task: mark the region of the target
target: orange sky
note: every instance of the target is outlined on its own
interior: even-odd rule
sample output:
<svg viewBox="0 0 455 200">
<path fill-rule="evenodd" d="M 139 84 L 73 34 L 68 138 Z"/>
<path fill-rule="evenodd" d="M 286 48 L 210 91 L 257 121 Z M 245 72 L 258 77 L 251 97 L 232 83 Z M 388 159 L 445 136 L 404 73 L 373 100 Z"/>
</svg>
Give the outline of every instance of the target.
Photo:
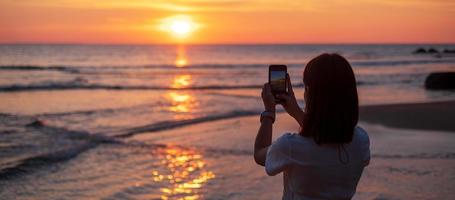
<svg viewBox="0 0 455 200">
<path fill-rule="evenodd" d="M 292 0 L 130 0 L 0 0 L 0 43 L 30 42 L 35 43 L 169 43 L 183 42 L 188 43 L 455 43 L 455 1 L 449 0 Z M 164 20 L 177 15 L 189 16 L 197 27 L 183 39 L 159 28 Z"/>
</svg>

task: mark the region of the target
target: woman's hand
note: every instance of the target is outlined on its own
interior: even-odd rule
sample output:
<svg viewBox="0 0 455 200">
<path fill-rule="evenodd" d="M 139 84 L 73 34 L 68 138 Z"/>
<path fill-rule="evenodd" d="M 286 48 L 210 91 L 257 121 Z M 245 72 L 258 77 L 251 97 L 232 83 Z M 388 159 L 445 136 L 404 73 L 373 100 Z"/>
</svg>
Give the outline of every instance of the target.
<svg viewBox="0 0 455 200">
<path fill-rule="evenodd" d="M 283 101 L 282 105 L 289 115 L 298 121 L 298 122 L 302 127 L 303 117 L 303 112 L 301 108 L 299 106 L 295 97 L 291 82 L 289 75 L 288 73 L 286 76 L 288 87 L 288 93 L 286 94 L 282 94 L 278 95 L 278 99 L 279 98 Z"/>
<path fill-rule="evenodd" d="M 261 94 L 265 109 L 267 111 L 275 112 L 275 107 L 276 103 L 275 102 L 275 98 L 273 94 L 272 93 L 271 88 L 269 83 L 265 83 L 262 89 L 262 93 Z"/>
</svg>

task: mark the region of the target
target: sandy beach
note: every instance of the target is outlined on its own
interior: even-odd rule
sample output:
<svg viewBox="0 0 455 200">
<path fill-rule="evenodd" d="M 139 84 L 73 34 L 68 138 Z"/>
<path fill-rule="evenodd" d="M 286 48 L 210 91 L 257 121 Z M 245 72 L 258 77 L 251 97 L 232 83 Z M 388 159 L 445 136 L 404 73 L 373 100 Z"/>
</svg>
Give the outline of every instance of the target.
<svg viewBox="0 0 455 200">
<path fill-rule="evenodd" d="M 362 107 L 362 117 L 359 125 L 368 131 L 371 140 L 372 158 L 371 164 L 366 169 L 360 181 L 355 199 L 451 199 L 455 194 L 453 190 L 455 173 L 455 149 L 454 145 L 455 137 L 453 133 L 454 127 L 445 121 L 436 119 L 444 119 L 454 114 L 453 101 L 445 102 L 402 105 L 387 105 Z M 207 199 L 218 198 L 225 199 L 277 199 L 281 197 L 282 184 L 281 175 L 270 177 L 266 175 L 263 168 L 255 164 L 252 158 L 252 147 L 255 135 L 259 124 L 257 116 L 251 116 L 199 124 L 163 132 L 137 135 L 130 139 L 170 145 L 187 146 L 198 149 L 207 154 L 205 158 L 209 169 L 215 174 L 216 178 L 212 180 L 205 186 Z M 285 114 L 279 114 L 274 127 L 274 139 L 285 132 L 297 132 L 298 124 Z M 425 116 L 439 116 L 433 119 L 439 123 L 432 127 L 426 124 L 425 128 L 435 130 L 417 130 L 422 127 L 414 120 L 424 120 Z M 420 118 L 403 117 L 396 114 L 404 111 L 408 111 L 407 115 L 411 116 L 416 113 L 423 114 Z M 395 116 L 399 121 L 390 125 L 397 128 L 387 127 L 392 119 L 382 119 L 386 116 Z M 445 110 L 445 116 L 438 111 Z M 242 194 L 237 191 L 248 191 Z"/>
<path fill-rule="evenodd" d="M 440 101 L 442 102 L 426 103 L 398 104 L 382 105 L 362 106 L 360 109 L 360 120 L 367 122 L 381 124 L 387 126 L 393 127 L 414 129 L 435 130 L 455 132 L 455 126 L 454 122 L 455 116 L 455 101 Z"/>
<path fill-rule="evenodd" d="M 180 198 L 195 199 L 280 199 L 282 192 L 282 174 L 272 177 L 267 176 L 263 168 L 255 164 L 252 156 L 254 139 L 259 125 L 258 116 L 245 116 L 197 123 L 159 131 L 147 132 L 139 132 L 129 137 L 116 139 L 108 137 L 96 137 L 75 132 L 65 134 L 50 127 L 28 127 L 28 132 L 39 140 L 39 137 L 57 135 L 57 139 L 49 141 L 64 151 L 61 157 L 50 156 L 35 158 L 15 171 L 19 172 L 0 182 L 0 194 L 7 199 L 16 198 L 25 198 L 31 194 L 37 195 L 38 200 L 58 196 L 69 196 L 73 198 L 112 199 L 132 198 L 137 199 L 176 199 Z M 362 107 L 360 124 L 370 135 L 372 159 L 362 176 L 354 199 L 453 199 L 455 194 L 453 190 L 455 174 L 455 139 L 454 128 L 446 121 L 437 121 L 453 115 L 455 101 L 447 102 L 372 106 Z M 299 128 L 297 123 L 285 113 L 279 113 L 274 128 L 274 139 L 286 132 L 297 132 Z M 418 120 L 424 120 L 426 115 L 435 120 L 434 127 L 427 125 L 425 130 L 418 124 L 411 126 Z M 404 109 L 409 117 L 414 113 L 422 114 L 420 118 L 402 117 Z M 392 117 L 400 121 L 389 125 Z M 71 144 L 67 151 L 64 144 Z M 31 168 L 38 162 L 41 166 Z M 384 115 L 391 118 L 383 120 Z M 18 184 L 26 187 L 17 188 Z"/>
</svg>

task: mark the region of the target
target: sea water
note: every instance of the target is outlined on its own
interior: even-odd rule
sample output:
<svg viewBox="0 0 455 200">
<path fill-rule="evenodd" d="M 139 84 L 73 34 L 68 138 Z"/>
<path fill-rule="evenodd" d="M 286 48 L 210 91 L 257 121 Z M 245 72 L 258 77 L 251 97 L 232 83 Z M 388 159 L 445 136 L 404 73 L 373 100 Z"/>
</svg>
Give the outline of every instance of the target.
<svg viewBox="0 0 455 200">
<path fill-rule="evenodd" d="M 455 99 L 455 92 L 424 90 L 425 77 L 432 72 L 455 71 L 455 56 L 448 54 L 412 54 L 416 48 L 454 49 L 455 45 L 426 45 L 91 45 L 0 45 L 0 197 L 32 199 L 62 198 L 67 199 L 101 198 L 164 199 L 204 199 L 212 193 L 203 185 L 210 184 L 217 185 L 218 177 L 204 157 L 249 155 L 251 148 L 221 148 L 200 149 L 188 142 L 171 147 L 158 139 L 151 141 L 132 138 L 138 135 L 158 134 L 176 140 L 168 131 L 197 124 L 258 114 L 263 110 L 260 94 L 261 85 L 267 81 L 268 64 L 286 64 L 300 104 L 304 107 L 302 75 L 306 63 L 312 58 L 324 52 L 339 53 L 347 58 L 355 70 L 361 105 L 376 104 L 426 102 Z M 242 199 L 242 195 L 248 193 L 239 188 L 238 195 L 212 197 L 221 198 Z M 255 180 L 244 180 L 251 183 Z"/>
</svg>

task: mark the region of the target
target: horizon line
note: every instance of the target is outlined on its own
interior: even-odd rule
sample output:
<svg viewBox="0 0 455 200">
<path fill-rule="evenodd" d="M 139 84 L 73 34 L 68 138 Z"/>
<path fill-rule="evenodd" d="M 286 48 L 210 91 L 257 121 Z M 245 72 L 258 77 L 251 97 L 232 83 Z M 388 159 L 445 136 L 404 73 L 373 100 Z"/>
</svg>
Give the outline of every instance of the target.
<svg viewBox="0 0 455 200">
<path fill-rule="evenodd" d="M 253 45 L 307 45 L 455 45 L 455 42 L 401 42 L 403 43 L 397 42 L 329 42 L 325 43 L 311 42 L 297 42 L 293 43 L 289 42 L 275 43 L 265 43 L 261 42 L 257 43 L 107 43 L 99 42 L 101 43 L 79 42 L 81 43 L 75 42 L 0 42 L 0 45 L 76 45 L 85 46 L 83 45 L 92 46 L 110 46 L 147 46 L 193 46 L 204 45 L 208 46 L 213 45 L 224 45 L 228 46 L 230 45 L 234 46 L 239 45 L 246 45 L 244 46 Z"/>
</svg>

